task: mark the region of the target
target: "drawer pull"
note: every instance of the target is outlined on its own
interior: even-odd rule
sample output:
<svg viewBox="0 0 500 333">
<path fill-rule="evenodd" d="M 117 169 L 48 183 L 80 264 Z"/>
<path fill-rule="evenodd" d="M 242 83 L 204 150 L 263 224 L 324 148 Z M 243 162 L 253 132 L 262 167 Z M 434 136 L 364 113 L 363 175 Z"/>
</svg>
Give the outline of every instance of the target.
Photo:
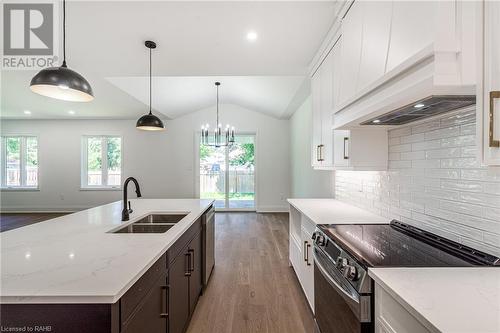
<svg viewBox="0 0 500 333">
<path fill-rule="evenodd" d="M 348 137 L 344 137 L 343 148 L 343 158 L 345 159 L 349 159 L 348 152 L 349 154 L 348 149 L 349 138 Z"/>
<path fill-rule="evenodd" d="M 194 270 L 194 249 L 189 249 L 188 251 L 190 255 L 190 269 L 189 267 L 190 272 L 193 272 Z"/>
<path fill-rule="evenodd" d="M 168 285 L 163 285 L 165 286 L 161 286 L 162 292 L 162 302 L 161 306 L 162 308 L 160 313 L 160 317 L 163 318 L 168 318 L 167 305 L 167 291 L 169 287 Z"/>
<path fill-rule="evenodd" d="M 494 148 L 499 148 L 500 146 L 500 140 L 495 140 L 494 137 L 494 113 L 495 109 L 494 104 L 494 100 L 500 98 L 500 91 L 490 91 L 490 98 L 489 119 L 489 147 Z"/>
</svg>

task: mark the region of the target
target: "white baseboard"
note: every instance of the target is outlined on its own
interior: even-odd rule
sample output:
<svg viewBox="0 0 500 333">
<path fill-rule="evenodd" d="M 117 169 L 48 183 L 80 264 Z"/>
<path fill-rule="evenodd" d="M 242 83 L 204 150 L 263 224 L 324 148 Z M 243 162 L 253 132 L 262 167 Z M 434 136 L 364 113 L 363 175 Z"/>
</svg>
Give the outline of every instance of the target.
<svg viewBox="0 0 500 333">
<path fill-rule="evenodd" d="M 289 211 L 289 207 L 287 206 L 259 206 L 256 211 L 258 212 L 256 213 L 288 213 Z"/>
</svg>

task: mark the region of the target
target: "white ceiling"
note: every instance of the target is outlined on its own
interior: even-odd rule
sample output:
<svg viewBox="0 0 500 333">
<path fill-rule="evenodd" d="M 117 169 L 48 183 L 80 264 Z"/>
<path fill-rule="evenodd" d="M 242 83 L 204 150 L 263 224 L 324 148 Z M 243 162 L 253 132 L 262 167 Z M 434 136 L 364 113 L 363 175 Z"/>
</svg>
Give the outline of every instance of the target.
<svg viewBox="0 0 500 333">
<path fill-rule="evenodd" d="M 36 95 L 29 90 L 29 82 L 35 71 L 2 71 L 2 118 L 26 118 L 22 111 L 31 110 L 31 118 L 135 118 L 147 110 L 147 95 L 148 51 L 142 43 L 148 39 L 156 41 L 159 47 L 153 51 L 154 89 L 154 109 L 171 119 L 215 103 L 213 82 L 218 79 L 222 80 L 221 95 L 225 102 L 236 104 L 277 117 L 288 117 L 288 108 L 307 73 L 307 67 L 333 22 L 335 2 L 331 1 L 211 1 L 193 2 L 151 1 L 70 1 L 67 5 L 67 42 L 68 66 L 84 75 L 92 84 L 96 97 L 93 102 L 84 104 L 58 101 Z M 246 33 L 251 30 L 258 32 L 258 39 L 254 42 L 246 41 Z M 76 111 L 74 116 L 67 115 L 69 110 Z"/>
</svg>

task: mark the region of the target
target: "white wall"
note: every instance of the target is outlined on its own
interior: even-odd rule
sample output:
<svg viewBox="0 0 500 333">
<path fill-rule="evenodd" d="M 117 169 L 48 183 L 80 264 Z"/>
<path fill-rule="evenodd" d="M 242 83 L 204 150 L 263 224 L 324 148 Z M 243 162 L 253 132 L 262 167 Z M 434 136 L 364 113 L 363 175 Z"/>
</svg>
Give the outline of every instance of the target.
<svg viewBox="0 0 500 333">
<path fill-rule="evenodd" d="M 313 169 L 311 165 L 311 147 L 312 125 L 312 111 L 311 98 L 309 97 L 304 102 L 290 118 L 290 162 L 291 184 L 291 197 L 296 198 L 328 198 L 333 196 L 333 176 L 331 171 L 318 171 Z"/>
<path fill-rule="evenodd" d="M 196 198 L 196 167 L 195 132 L 199 130 L 201 124 L 214 121 L 215 114 L 213 109 L 194 112 L 174 120 L 166 121 L 166 131 L 153 133 L 135 130 L 135 120 L 6 120 L 1 123 L 2 135 L 15 134 L 34 134 L 39 136 L 40 191 L 24 192 L 1 192 L 1 210 L 76 210 L 90 207 L 121 199 L 121 191 L 80 191 L 81 135 L 93 135 L 106 134 L 121 135 L 123 139 L 124 177 L 133 176 L 139 180 L 144 197 L 154 198 Z M 289 194 L 289 129 L 287 120 L 280 120 L 233 105 L 221 105 L 221 119 L 236 126 L 238 131 L 257 133 L 256 155 L 257 171 L 257 209 L 261 211 L 287 211 L 286 199 Z"/>
</svg>

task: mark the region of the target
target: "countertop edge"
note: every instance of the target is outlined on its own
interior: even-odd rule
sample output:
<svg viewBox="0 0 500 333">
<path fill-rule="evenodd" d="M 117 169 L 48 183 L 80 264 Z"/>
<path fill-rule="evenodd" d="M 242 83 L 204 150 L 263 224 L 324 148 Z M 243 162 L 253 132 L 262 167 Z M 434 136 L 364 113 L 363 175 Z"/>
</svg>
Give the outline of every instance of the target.
<svg viewBox="0 0 500 333">
<path fill-rule="evenodd" d="M 398 294 L 386 283 L 378 276 L 376 270 L 382 270 L 385 268 L 378 268 L 374 271 L 372 268 L 368 268 L 368 273 L 370 277 L 388 293 L 402 306 L 409 312 L 424 326 L 432 332 L 439 333 L 443 332 L 434 325 L 423 315 L 413 307 L 402 297 Z"/>
</svg>

